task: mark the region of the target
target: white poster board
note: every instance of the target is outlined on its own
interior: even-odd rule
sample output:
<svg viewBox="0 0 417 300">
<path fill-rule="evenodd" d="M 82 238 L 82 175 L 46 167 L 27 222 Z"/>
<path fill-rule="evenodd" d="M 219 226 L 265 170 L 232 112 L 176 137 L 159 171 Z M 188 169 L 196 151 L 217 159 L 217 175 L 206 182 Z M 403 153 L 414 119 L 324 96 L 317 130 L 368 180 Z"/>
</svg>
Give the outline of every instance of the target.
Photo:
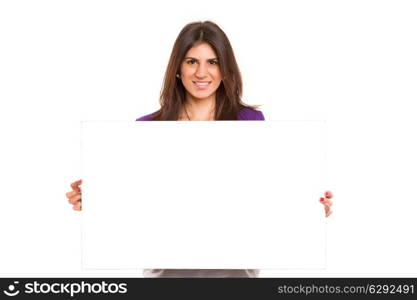
<svg viewBox="0 0 417 300">
<path fill-rule="evenodd" d="M 323 206 L 318 202 L 325 190 L 325 121 L 215 121 L 177 122 L 173 121 L 143 122 L 118 122 L 90 121 L 82 123 L 82 191 L 83 195 L 82 232 L 83 267 L 104 269 L 123 268 L 228 269 L 323 268 L 325 261 L 325 220 Z"/>
</svg>

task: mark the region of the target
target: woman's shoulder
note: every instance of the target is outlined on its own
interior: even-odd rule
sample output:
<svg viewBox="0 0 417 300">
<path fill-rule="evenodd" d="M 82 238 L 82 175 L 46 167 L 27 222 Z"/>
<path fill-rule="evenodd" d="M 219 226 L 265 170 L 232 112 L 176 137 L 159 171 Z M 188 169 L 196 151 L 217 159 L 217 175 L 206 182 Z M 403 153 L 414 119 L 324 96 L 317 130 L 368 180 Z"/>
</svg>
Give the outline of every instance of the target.
<svg viewBox="0 0 417 300">
<path fill-rule="evenodd" d="M 238 119 L 241 120 L 265 120 L 263 113 L 259 110 L 257 110 L 250 108 L 242 108 L 239 112 Z"/>
<path fill-rule="evenodd" d="M 153 113 L 145 115 L 136 119 L 136 121 L 151 121 L 153 116 L 155 112 L 153 112 Z"/>
</svg>

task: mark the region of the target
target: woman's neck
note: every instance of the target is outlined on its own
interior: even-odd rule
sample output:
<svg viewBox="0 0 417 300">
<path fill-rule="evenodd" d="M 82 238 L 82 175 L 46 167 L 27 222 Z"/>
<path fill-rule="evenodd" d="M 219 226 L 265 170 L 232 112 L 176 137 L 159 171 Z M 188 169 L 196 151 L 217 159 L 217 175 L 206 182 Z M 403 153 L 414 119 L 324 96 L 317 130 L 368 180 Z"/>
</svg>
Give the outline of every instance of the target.
<svg viewBox="0 0 417 300">
<path fill-rule="evenodd" d="M 191 97 L 187 97 L 184 107 L 183 111 L 180 115 L 180 120 L 215 120 L 215 97 L 209 97 L 205 99 L 198 99 Z"/>
</svg>

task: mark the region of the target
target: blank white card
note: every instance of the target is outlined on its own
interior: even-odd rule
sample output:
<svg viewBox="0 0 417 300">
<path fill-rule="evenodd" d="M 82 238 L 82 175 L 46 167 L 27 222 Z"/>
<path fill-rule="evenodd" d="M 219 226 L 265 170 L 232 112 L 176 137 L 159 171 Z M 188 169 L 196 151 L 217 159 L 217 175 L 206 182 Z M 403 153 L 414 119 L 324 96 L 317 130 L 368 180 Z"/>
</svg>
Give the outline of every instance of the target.
<svg viewBox="0 0 417 300">
<path fill-rule="evenodd" d="M 114 268 L 207 269 L 323 268 L 325 260 L 325 219 L 323 206 L 318 202 L 325 190 L 325 121 L 204 121 L 186 122 L 165 121 L 151 122 L 112 122 L 90 121 L 82 123 L 82 141 L 81 145 L 83 206 L 82 219 L 82 255 L 84 268 L 110 269 Z"/>
</svg>

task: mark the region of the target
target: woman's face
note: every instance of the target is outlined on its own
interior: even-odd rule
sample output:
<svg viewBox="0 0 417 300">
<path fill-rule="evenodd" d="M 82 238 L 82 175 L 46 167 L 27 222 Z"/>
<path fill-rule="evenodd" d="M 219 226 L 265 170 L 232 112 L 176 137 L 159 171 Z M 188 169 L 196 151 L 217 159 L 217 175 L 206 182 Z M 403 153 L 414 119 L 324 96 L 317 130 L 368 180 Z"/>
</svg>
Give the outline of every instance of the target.
<svg viewBox="0 0 417 300">
<path fill-rule="evenodd" d="M 191 97 L 199 100 L 208 99 L 213 97 L 215 100 L 215 93 L 221 82 L 222 78 L 217 56 L 212 47 L 206 43 L 202 43 L 189 49 L 181 65 L 181 72 L 180 76 L 183 84 L 187 92 L 187 98 Z"/>
</svg>

